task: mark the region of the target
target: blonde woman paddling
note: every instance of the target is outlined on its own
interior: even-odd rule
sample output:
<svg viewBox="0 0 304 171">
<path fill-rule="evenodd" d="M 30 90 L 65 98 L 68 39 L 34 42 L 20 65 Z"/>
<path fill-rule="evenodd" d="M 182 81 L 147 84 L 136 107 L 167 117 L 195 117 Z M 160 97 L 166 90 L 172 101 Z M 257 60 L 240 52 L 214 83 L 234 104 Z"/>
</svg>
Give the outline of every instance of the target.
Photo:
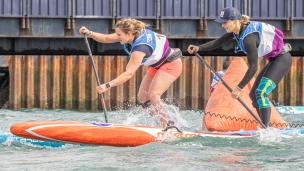
<svg viewBox="0 0 304 171">
<path fill-rule="evenodd" d="M 227 7 L 222 10 L 219 18 L 215 21 L 222 24 L 227 33 L 217 39 L 201 45 L 199 46 L 189 45 L 188 52 L 192 54 L 195 51 L 199 51 L 212 50 L 233 39 L 237 42 L 236 52 L 240 51 L 244 52 L 247 56 L 249 67 L 244 77 L 236 87 L 231 94 L 233 98 L 238 98 L 242 90 L 253 77 L 257 70 L 258 58 L 262 57 L 268 60 L 268 64 L 260 71 L 257 77 L 250 93 L 250 97 L 253 102 L 253 105 L 256 109 L 264 125 L 267 127 L 271 126 L 270 123 L 271 105 L 268 96 L 275 88 L 289 70 L 291 66 L 291 54 L 288 52 L 292 49 L 289 44 L 284 44 L 284 35 L 279 29 L 269 24 L 257 21 L 250 21 L 249 16 L 243 15 L 234 7 Z"/>
<path fill-rule="evenodd" d="M 130 58 L 125 71 L 116 78 L 108 82 L 97 87 L 98 93 L 102 93 L 108 90 L 112 87 L 122 84 L 132 78 L 132 77 L 141 65 L 150 66 L 140 85 L 137 97 L 138 101 L 144 106 L 148 106 L 149 102 L 152 104 L 149 107 L 153 114 L 157 116 L 161 126 L 166 126 L 168 121 L 168 117 L 166 114 L 166 109 L 161 99 L 161 96 L 180 75 L 182 71 L 182 63 L 180 58 L 182 54 L 180 50 L 173 50 L 169 45 L 167 37 L 145 28 L 146 24 L 139 20 L 128 18 L 120 19 L 116 24 L 115 33 L 111 34 L 104 34 L 91 31 L 85 27 L 81 27 L 79 31 L 81 34 L 85 34 L 96 41 L 102 43 L 111 43 L 120 42 L 124 50 Z"/>
</svg>

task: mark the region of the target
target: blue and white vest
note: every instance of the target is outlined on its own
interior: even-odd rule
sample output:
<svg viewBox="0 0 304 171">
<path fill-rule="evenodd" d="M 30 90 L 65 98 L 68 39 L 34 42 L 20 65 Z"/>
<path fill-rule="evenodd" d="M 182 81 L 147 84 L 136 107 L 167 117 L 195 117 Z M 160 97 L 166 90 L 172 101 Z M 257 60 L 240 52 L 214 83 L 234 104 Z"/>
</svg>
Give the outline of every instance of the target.
<svg viewBox="0 0 304 171">
<path fill-rule="evenodd" d="M 269 58 L 278 56 L 281 52 L 285 43 L 283 41 L 284 35 L 280 30 L 273 26 L 262 22 L 258 22 L 250 21 L 250 23 L 246 29 L 243 32 L 238 39 L 236 35 L 234 34 L 235 39 L 238 41 L 238 47 L 245 53 L 247 52 L 246 51 L 243 44 L 243 39 L 249 34 L 256 32 L 259 34 L 260 44 L 259 42 L 258 53 L 258 57 L 263 57 L 268 59 Z"/>
<path fill-rule="evenodd" d="M 144 29 L 146 30 L 143 30 L 143 34 L 138 37 L 137 38 L 133 43 L 131 47 L 131 50 L 129 51 L 126 44 L 123 44 L 122 46 L 125 52 L 130 56 L 135 46 L 143 44 L 147 45 L 151 47 L 153 51 L 151 56 L 145 57 L 142 61 L 141 65 L 150 66 L 156 63 L 164 58 L 169 48 L 169 43 L 167 37 L 164 35 L 158 34 L 148 29 Z"/>
</svg>

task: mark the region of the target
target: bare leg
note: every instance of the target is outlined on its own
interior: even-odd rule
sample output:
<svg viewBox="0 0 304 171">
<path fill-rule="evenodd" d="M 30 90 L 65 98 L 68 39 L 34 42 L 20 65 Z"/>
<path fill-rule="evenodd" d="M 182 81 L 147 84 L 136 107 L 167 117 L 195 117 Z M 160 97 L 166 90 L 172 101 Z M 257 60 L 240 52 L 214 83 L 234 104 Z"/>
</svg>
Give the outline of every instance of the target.
<svg viewBox="0 0 304 171">
<path fill-rule="evenodd" d="M 139 90 L 138 97 L 138 102 L 143 103 L 149 100 L 150 100 L 151 104 L 149 108 L 150 111 L 155 115 L 159 115 L 160 119 L 161 125 L 165 127 L 167 123 L 167 120 L 166 109 L 161 99 L 161 96 L 177 78 L 163 71 L 159 70 L 157 72 L 153 78 L 149 75 L 145 75 L 141 83 Z"/>
<path fill-rule="evenodd" d="M 173 62 L 162 65 L 160 69 L 156 71 L 155 76 L 152 72 L 152 75 L 145 75 L 140 86 L 138 94 L 138 100 L 140 103 L 144 103 L 150 100 L 151 104 L 149 107 L 149 111 L 156 116 L 160 118 L 159 120 L 160 120 L 162 126 L 166 126 L 168 117 L 166 114 L 167 112 L 163 102 L 161 99 L 162 94 L 166 91 L 173 82 L 178 78 L 181 73 L 182 69 L 182 64 L 181 59 L 177 59 L 173 61 Z"/>
<path fill-rule="evenodd" d="M 149 98 L 148 91 L 151 83 L 153 79 L 154 78 L 148 75 L 145 75 L 140 85 L 139 91 L 137 97 L 137 98 L 140 103 L 144 103 L 148 101 L 149 100 L 150 100 Z"/>
<path fill-rule="evenodd" d="M 159 114 L 162 126 L 166 126 L 168 117 L 167 118 L 166 112 L 167 114 L 166 109 L 164 105 L 162 99 L 161 101 L 161 96 L 169 87 L 177 78 L 161 70 L 159 70 L 155 75 L 150 85 L 148 92 L 149 98 L 153 107 L 154 107 L 156 115 L 157 114 Z"/>
</svg>

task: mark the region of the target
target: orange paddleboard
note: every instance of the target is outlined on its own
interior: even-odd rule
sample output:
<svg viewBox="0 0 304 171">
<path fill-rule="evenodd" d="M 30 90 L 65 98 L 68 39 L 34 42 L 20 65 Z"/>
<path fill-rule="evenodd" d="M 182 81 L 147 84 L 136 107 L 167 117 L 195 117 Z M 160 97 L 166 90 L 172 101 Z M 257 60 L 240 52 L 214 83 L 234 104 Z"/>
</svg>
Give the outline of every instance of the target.
<svg viewBox="0 0 304 171">
<path fill-rule="evenodd" d="M 49 141 L 63 142 L 96 145 L 119 146 L 137 146 L 147 144 L 153 142 L 161 142 L 166 139 L 179 138 L 187 138 L 195 136 L 210 137 L 223 137 L 238 138 L 254 136 L 257 132 L 246 131 L 226 132 L 192 132 L 184 131 L 180 132 L 175 128 L 171 128 L 167 130 L 159 127 L 139 126 L 106 123 L 88 122 L 59 121 L 38 121 L 36 122 L 25 122 L 12 125 L 10 129 L 11 133 L 17 136 L 30 139 Z"/>
</svg>

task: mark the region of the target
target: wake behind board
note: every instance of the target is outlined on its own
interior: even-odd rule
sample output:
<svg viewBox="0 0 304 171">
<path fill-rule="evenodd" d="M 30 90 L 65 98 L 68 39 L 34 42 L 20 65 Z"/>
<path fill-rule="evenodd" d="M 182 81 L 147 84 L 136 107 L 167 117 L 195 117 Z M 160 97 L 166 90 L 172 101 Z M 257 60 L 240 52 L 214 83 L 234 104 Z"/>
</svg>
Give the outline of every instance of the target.
<svg viewBox="0 0 304 171">
<path fill-rule="evenodd" d="M 13 144 L 18 144 L 16 145 L 25 144 L 32 146 L 43 147 L 59 148 L 64 146 L 67 144 L 60 142 L 50 141 L 46 141 L 31 139 L 26 138 L 17 136 L 7 133 L 0 133 L 0 144 L 8 145 Z"/>
<path fill-rule="evenodd" d="M 304 114 L 304 106 L 277 106 L 275 107 L 278 112 L 282 114 Z"/>
<path fill-rule="evenodd" d="M 153 142 L 159 142 L 169 138 L 187 138 L 195 136 L 224 137 L 235 138 L 250 137 L 255 135 L 256 131 L 251 131 L 215 132 L 193 132 L 185 131 L 179 132 L 176 128 L 171 128 L 164 132 L 164 128 L 145 126 L 139 126 L 118 124 L 91 122 L 56 121 L 41 121 L 39 122 L 25 122 L 12 125 L 10 129 L 11 133 L 17 136 L 32 139 L 46 141 L 51 141 L 73 143 L 97 145 L 120 146 L 137 146 L 147 144 Z"/>
</svg>

